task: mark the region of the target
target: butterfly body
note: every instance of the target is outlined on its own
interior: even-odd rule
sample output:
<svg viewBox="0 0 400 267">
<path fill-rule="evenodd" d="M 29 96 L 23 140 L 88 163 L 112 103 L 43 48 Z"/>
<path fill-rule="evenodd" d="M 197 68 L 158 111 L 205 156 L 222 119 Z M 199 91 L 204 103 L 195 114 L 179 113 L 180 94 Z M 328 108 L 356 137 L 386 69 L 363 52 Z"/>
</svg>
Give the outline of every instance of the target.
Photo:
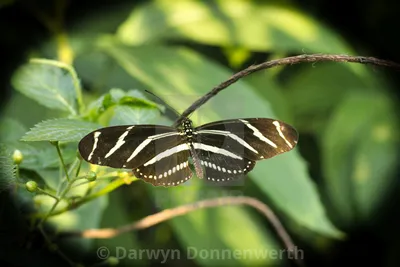
<svg viewBox="0 0 400 267">
<path fill-rule="evenodd" d="M 254 168 L 256 161 L 267 159 L 291 150 L 296 146 L 298 139 L 297 131 L 291 126 L 281 121 L 265 118 L 245 118 L 213 122 L 194 128 L 191 120 L 185 119 L 179 128 L 157 125 L 127 125 L 107 127 L 93 131 L 84 137 L 79 144 L 79 151 L 83 158 L 89 163 L 117 168 L 131 169 L 135 176 L 155 186 L 174 186 L 184 183 L 194 175 L 188 159 L 192 158 L 196 173 L 199 178 L 203 178 L 210 182 L 222 184 L 240 179 Z"/>
</svg>

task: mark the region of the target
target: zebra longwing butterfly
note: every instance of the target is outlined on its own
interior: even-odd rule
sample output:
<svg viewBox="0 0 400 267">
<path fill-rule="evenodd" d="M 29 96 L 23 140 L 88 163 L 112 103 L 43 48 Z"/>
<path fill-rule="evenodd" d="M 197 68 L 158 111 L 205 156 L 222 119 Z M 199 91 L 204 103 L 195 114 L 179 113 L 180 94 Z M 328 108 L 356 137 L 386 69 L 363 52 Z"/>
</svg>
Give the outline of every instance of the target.
<svg viewBox="0 0 400 267">
<path fill-rule="evenodd" d="M 193 128 L 191 119 L 186 118 L 179 127 L 171 127 L 159 125 L 127 125 L 106 127 L 94 131 L 82 138 L 79 144 L 79 151 L 85 161 L 93 164 L 107 166 L 115 168 L 131 169 L 135 176 L 155 186 L 174 186 L 184 183 L 192 177 L 193 173 L 191 166 L 193 165 L 197 176 L 213 183 L 223 184 L 240 179 L 254 168 L 256 161 L 264 160 L 289 151 L 296 146 L 298 139 L 298 133 L 293 127 L 281 121 L 267 118 L 246 118 L 217 121 Z M 191 157 L 193 164 L 188 161 Z"/>
</svg>

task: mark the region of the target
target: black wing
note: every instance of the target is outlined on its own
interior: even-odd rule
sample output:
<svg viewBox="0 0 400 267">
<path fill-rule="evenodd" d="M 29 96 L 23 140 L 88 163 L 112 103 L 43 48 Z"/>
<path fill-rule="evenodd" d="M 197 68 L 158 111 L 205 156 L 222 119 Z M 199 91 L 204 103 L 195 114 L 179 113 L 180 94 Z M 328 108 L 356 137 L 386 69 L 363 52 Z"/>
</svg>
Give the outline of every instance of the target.
<svg viewBox="0 0 400 267">
<path fill-rule="evenodd" d="M 188 159 L 189 155 L 189 148 L 183 135 L 174 128 L 165 126 L 149 125 L 141 125 L 135 126 L 127 125 L 125 126 L 115 126 L 107 127 L 93 131 L 84 137 L 79 144 L 79 152 L 85 160 L 93 164 L 112 167 L 113 168 L 123 168 L 132 169 L 135 176 L 144 180 L 154 185 L 159 185 L 178 184 L 190 178 L 191 171 L 189 165 L 185 163 Z M 180 166 L 178 171 L 176 166 Z"/>
<path fill-rule="evenodd" d="M 293 127 L 281 121 L 263 118 L 246 118 L 212 122 L 195 128 L 195 149 L 205 169 L 205 178 L 212 182 L 225 182 L 239 179 L 252 170 L 256 161 L 270 158 L 293 149 L 296 145 L 298 140 L 298 133 Z"/>
<path fill-rule="evenodd" d="M 248 159 L 244 157 L 238 158 L 234 158 L 221 154 L 205 150 L 204 146 L 199 147 L 195 149 L 201 164 L 204 169 L 203 174 L 207 182 L 223 184 L 230 185 L 237 185 L 245 175 L 253 169 L 255 165 L 255 161 Z"/>
<path fill-rule="evenodd" d="M 147 182 L 152 184 L 156 186 L 175 186 L 185 182 L 192 177 L 193 173 L 189 166 L 188 158 L 190 157 L 189 150 L 186 149 L 187 144 L 181 144 L 181 145 L 166 151 L 173 153 L 173 156 L 168 156 L 162 157 L 166 154 L 160 154 L 152 159 L 151 159 L 146 163 L 132 170 L 137 178 L 140 178 Z"/>
</svg>

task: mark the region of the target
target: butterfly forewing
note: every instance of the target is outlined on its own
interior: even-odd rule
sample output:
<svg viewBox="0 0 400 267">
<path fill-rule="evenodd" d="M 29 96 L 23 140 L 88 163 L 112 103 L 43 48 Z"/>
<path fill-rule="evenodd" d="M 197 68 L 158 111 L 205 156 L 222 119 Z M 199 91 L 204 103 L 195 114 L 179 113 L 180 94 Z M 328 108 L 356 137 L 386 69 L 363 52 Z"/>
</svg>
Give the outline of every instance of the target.
<svg viewBox="0 0 400 267">
<path fill-rule="evenodd" d="M 195 128 L 195 145 L 198 156 L 205 171 L 204 175 L 207 180 L 212 182 L 223 183 L 240 179 L 246 174 L 253 169 L 256 161 L 270 158 L 295 148 L 298 138 L 296 130 L 288 124 L 276 120 L 259 118 L 252 118 L 250 119 L 238 119 L 214 122 Z"/>
<path fill-rule="evenodd" d="M 245 118 L 243 119 L 235 119 L 210 123 L 196 128 L 197 136 L 198 141 L 204 144 L 225 149 L 235 154 L 254 161 L 270 158 L 293 149 L 297 143 L 298 139 L 298 135 L 296 130 L 288 124 L 277 120 L 261 118 Z"/>
<path fill-rule="evenodd" d="M 177 146 L 185 141 L 180 133 L 174 128 L 165 126 L 147 125 L 143 125 L 135 126 L 127 125 L 125 126 L 115 126 L 107 127 L 91 132 L 82 139 L 79 144 L 79 151 L 83 158 L 87 161 L 94 164 L 116 168 L 127 168 L 132 169 L 142 165 L 159 153 Z"/>
</svg>

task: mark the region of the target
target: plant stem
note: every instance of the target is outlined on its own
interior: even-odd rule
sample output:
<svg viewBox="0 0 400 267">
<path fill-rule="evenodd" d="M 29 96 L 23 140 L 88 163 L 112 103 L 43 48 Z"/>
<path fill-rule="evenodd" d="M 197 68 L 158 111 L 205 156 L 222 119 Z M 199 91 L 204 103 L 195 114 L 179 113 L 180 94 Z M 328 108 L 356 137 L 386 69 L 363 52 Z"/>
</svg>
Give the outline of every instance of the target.
<svg viewBox="0 0 400 267">
<path fill-rule="evenodd" d="M 68 174 L 71 175 L 73 170 L 74 169 L 75 169 L 77 164 L 79 164 L 77 168 L 78 168 L 76 174 L 78 173 L 81 165 L 81 160 L 80 160 L 77 158 L 71 165 L 68 171 Z M 59 183 L 57 191 L 57 195 L 59 195 L 59 192 L 61 191 L 64 181 L 65 183 L 66 177 L 65 175 L 65 177 L 61 175 L 60 176 Z M 60 164 L 60 174 L 61 172 L 62 167 Z M 77 175 L 74 176 L 77 177 Z"/>
<path fill-rule="evenodd" d="M 65 196 L 71 188 L 72 185 L 75 180 L 69 181 L 67 187 L 63 190 L 59 198 L 57 198 L 55 202 L 51 208 L 45 215 L 41 221 L 40 220 L 39 226 L 43 225 L 43 224 L 51 215 L 61 200 L 61 199 L 65 197 Z"/>
<path fill-rule="evenodd" d="M 76 202 L 72 204 L 71 204 L 64 208 L 55 212 L 53 212 L 55 207 L 51 209 L 49 213 L 41 213 L 33 214 L 32 217 L 35 218 L 41 218 L 45 217 L 46 219 L 49 217 L 61 214 L 68 211 L 76 208 L 94 199 L 102 196 L 107 194 L 125 184 L 126 184 L 126 178 L 120 178 L 110 183 L 105 187 L 97 192 L 93 194 L 83 198 Z M 71 186 L 74 181 L 71 183 L 69 183 L 69 187 L 65 188 L 69 190 Z M 132 182 L 136 179 L 132 178 Z M 64 195 L 63 195 L 59 198 L 61 199 Z M 58 205 L 58 202 L 54 203 Z"/>
<path fill-rule="evenodd" d="M 78 176 L 80 172 L 82 162 L 82 158 L 79 157 L 78 160 L 79 160 L 77 169 L 75 175 L 75 177 L 79 177 Z"/>
<path fill-rule="evenodd" d="M 68 182 L 70 181 L 70 180 L 67 168 L 66 167 L 59 145 L 59 144 L 58 140 L 55 144 L 57 152 L 59 157 L 64 171 Z"/>
<path fill-rule="evenodd" d="M 40 188 L 37 188 L 37 191 L 41 193 L 49 196 L 57 200 L 59 200 L 59 198 L 51 193 L 44 190 Z"/>
</svg>

